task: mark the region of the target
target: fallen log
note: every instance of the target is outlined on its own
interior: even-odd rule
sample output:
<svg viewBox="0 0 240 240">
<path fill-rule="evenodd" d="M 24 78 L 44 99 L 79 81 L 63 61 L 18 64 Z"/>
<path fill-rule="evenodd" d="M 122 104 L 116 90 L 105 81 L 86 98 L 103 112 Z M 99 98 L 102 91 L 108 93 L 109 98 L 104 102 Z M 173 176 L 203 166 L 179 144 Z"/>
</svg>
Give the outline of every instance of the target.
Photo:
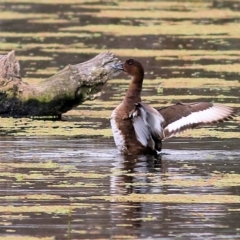
<svg viewBox="0 0 240 240">
<path fill-rule="evenodd" d="M 101 90 L 105 82 L 119 73 L 110 66 L 119 63 L 119 59 L 112 53 L 106 52 L 100 54 L 88 61 L 74 65 L 69 65 L 49 78 L 36 85 L 32 85 L 22 81 L 20 74 L 20 65 L 15 56 L 15 52 L 11 51 L 6 55 L 0 55 L 0 116 L 11 116 L 15 117 L 26 116 L 53 116 L 61 117 L 61 115 L 74 107 L 81 104 L 85 101 L 90 99 L 94 99 Z"/>
</svg>

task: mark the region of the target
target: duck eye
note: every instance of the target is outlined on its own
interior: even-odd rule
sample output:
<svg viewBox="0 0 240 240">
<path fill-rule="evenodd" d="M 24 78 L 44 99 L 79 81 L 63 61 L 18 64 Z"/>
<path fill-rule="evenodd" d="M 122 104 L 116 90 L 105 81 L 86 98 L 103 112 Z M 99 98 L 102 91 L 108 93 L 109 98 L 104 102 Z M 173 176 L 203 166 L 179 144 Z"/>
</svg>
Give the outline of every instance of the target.
<svg viewBox="0 0 240 240">
<path fill-rule="evenodd" d="M 133 62 L 131 60 L 127 62 L 129 63 L 127 64 L 132 65 Z"/>
</svg>

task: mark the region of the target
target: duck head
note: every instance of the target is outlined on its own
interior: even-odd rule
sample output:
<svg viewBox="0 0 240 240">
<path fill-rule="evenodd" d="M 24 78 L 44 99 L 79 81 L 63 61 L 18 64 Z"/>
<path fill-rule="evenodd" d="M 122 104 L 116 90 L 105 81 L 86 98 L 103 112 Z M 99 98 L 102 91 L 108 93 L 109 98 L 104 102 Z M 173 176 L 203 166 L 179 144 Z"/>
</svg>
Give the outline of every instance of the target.
<svg viewBox="0 0 240 240">
<path fill-rule="evenodd" d="M 134 59 L 129 59 L 127 60 L 123 63 L 111 66 L 116 69 L 121 70 L 132 76 L 142 75 L 143 77 L 144 73 L 144 70 L 142 64 L 138 61 Z"/>
</svg>

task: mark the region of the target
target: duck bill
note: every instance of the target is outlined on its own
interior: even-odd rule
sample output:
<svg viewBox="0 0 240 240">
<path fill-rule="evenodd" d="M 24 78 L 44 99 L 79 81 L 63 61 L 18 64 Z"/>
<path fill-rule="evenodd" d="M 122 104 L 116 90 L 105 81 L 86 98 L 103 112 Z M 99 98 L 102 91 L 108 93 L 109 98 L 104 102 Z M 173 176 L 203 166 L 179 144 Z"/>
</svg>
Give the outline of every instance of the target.
<svg viewBox="0 0 240 240">
<path fill-rule="evenodd" d="M 124 71 L 123 64 L 122 62 L 121 64 L 117 64 L 112 66 L 115 70 L 116 69 Z"/>
</svg>

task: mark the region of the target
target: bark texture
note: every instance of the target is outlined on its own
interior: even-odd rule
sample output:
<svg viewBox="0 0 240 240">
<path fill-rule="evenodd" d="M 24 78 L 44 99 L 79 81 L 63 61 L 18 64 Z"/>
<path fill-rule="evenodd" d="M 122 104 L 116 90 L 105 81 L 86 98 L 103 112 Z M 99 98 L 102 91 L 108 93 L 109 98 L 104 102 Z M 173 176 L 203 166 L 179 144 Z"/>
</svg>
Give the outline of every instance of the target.
<svg viewBox="0 0 240 240">
<path fill-rule="evenodd" d="M 67 111 L 89 99 L 94 99 L 101 90 L 105 82 L 109 79 L 118 74 L 118 71 L 112 68 L 112 64 L 118 64 L 120 61 L 113 53 L 107 52 L 100 54 L 88 61 L 74 65 L 69 65 L 51 77 L 41 82 L 37 85 L 31 85 L 22 81 L 20 74 L 20 66 L 15 57 L 15 52 L 11 51 L 6 55 L 0 55 L 0 116 L 59 116 Z"/>
</svg>

